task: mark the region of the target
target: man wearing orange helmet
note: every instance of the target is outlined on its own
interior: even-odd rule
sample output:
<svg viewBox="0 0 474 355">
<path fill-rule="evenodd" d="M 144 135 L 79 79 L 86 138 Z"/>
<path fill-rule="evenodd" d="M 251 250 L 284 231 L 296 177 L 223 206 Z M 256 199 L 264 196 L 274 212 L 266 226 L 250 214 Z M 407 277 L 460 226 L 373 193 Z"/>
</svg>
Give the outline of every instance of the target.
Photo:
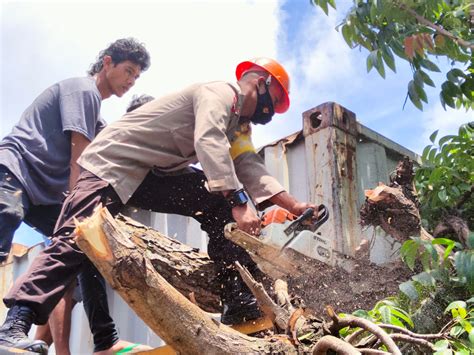
<svg viewBox="0 0 474 355">
<path fill-rule="evenodd" d="M 284 68 L 273 59 L 258 58 L 239 64 L 236 71 L 238 83 L 216 82 L 196 84 L 176 93 L 154 100 L 127 114 L 104 129 L 84 152 L 78 162 L 83 170 L 72 192 L 65 201 L 57 225 L 52 245 L 38 256 L 26 274 L 17 281 L 4 299 L 4 304 L 12 310 L 16 307 L 29 308 L 34 317 L 22 320 L 28 329 L 31 323 L 43 323 L 80 269 L 90 262 L 74 242 L 74 220 L 88 217 L 100 203 L 115 216 L 126 205 L 159 212 L 179 214 L 195 218 L 209 235 L 208 253 L 215 263 L 222 285 L 223 323 L 232 324 L 259 317 L 260 313 L 255 299 L 232 266 L 238 261 L 254 273 L 257 268 L 245 250 L 233 244 L 224 237 L 223 228 L 227 223 L 235 221 L 240 229 L 255 235 L 259 234 L 261 221 L 249 205 L 247 191 L 258 209 L 275 203 L 296 215 L 315 205 L 297 201 L 268 173 L 260 156 L 256 153 L 251 141 L 250 123 L 267 124 L 275 112 L 284 113 L 289 107 L 289 77 Z M 8 333 L 8 328 L 2 327 L 0 331 L 0 345 Z M 198 162 L 202 165 L 203 172 L 189 166 Z M 47 263 L 53 278 L 44 270 Z M 26 335 L 18 341 L 23 345 L 27 340 Z"/>
</svg>

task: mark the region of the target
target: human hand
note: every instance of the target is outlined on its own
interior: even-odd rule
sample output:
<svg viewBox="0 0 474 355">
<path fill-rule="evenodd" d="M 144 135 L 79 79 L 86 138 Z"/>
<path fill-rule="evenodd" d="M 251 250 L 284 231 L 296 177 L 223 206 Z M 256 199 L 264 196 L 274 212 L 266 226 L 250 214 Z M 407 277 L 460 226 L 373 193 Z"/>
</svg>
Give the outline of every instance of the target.
<svg viewBox="0 0 474 355">
<path fill-rule="evenodd" d="M 243 205 L 236 206 L 232 208 L 232 213 L 233 217 L 236 222 L 239 229 L 251 235 L 256 236 L 260 234 L 261 221 L 256 214 L 250 207 L 247 203 Z"/>
<path fill-rule="evenodd" d="M 305 202 L 295 202 L 293 206 L 289 209 L 290 212 L 297 216 L 299 216 L 305 212 L 308 208 L 312 208 L 314 211 L 314 216 L 317 217 L 318 213 L 318 209 L 316 205 L 311 203 Z"/>
</svg>

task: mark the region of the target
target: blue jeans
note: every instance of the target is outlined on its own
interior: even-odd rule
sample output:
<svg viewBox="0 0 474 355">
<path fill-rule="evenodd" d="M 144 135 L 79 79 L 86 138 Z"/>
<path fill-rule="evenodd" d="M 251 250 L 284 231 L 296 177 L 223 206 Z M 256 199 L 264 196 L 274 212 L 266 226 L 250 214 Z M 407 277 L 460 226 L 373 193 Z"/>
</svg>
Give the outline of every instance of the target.
<svg viewBox="0 0 474 355">
<path fill-rule="evenodd" d="M 4 166 L 0 164 L 0 262 L 3 262 L 7 257 L 10 251 L 13 238 L 15 232 L 23 221 L 36 230 L 46 236 L 52 236 L 55 225 L 61 210 L 61 205 L 33 205 L 20 181 Z"/>
</svg>

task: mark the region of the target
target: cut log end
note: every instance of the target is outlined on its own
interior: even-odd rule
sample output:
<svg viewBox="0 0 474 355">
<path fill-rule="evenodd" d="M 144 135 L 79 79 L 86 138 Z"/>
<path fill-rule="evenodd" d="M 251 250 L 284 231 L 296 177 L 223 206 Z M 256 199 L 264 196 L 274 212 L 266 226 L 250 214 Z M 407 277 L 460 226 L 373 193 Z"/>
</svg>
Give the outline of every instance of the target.
<svg viewBox="0 0 474 355">
<path fill-rule="evenodd" d="M 96 209 L 91 217 L 87 218 L 80 222 L 76 219 L 74 219 L 76 225 L 75 234 L 75 241 L 83 247 L 85 247 L 99 259 L 111 261 L 113 257 L 103 230 L 102 225 L 105 219 L 105 208 L 101 207 Z"/>
</svg>

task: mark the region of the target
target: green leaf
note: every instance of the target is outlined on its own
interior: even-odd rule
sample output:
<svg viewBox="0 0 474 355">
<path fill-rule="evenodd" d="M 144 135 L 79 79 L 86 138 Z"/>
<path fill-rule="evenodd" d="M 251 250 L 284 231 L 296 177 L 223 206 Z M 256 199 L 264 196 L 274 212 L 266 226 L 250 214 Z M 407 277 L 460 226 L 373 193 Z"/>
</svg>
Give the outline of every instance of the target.
<svg viewBox="0 0 474 355">
<path fill-rule="evenodd" d="M 418 250 L 418 245 L 415 241 L 411 240 L 408 240 L 404 242 L 400 251 L 401 257 L 402 259 L 412 271 L 414 270 L 416 257 Z"/>
<path fill-rule="evenodd" d="M 431 79 L 428 74 L 423 71 L 424 70 L 419 69 L 420 75 L 422 76 L 424 83 L 432 87 L 435 87 L 435 85 L 433 81 Z"/>
<path fill-rule="evenodd" d="M 371 319 L 371 318 L 367 311 L 363 310 L 357 310 L 352 313 L 354 316 L 366 319 Z"/>
<path fill-rule="evenodd" d="M 435 147 L 433 147 L 430 151 L 428 155 L 427 160 L 432 163 L 434 163 L 434 160 L 437 152 L 437 148 Z M 443 171 L 443 167 L 439 167 L 435 169 L 438 169 L 439 171 Z M 429 179 L 432 180 L 432 178 Z"/>
<path fill-rule="evenodd" d="M 323 10 L 326 15 L 328 15 L 328 4 L 327 0 L 315 0 L 315 3 Z"/>
<path fill-rule="evenodd" d="M 393 40 L 390 42 L 390 46 L 394 53 L 399 57 L 406 60 L 407 58 L 403 47 L 399 41 L 397 40 Z"/>
<path fill-rule="evenodd" d="M 442 85 L 442 91 L 447 93 L 449 96 L 453 97 L 460 96 L 462 92 L 458 86 L 450 81 L 445 81 Z"/>
<path fill-rule="evenodd" d="M 378 72 L 382 78 L 385 78 L 385 70 L 382 58 L 382 55 L 380 51 L 377 51 L 377 61 L 375 65 L 376 68 Z"/>
<path fill-rule="evenodd" d="M 342 30 L 341 31 L 344 39 L 349 46 L 352 47 L 352 32 L 353 34 L 351 27 L 348 25 L 346 24 L 342 26 Z"/>
<path fill-rule="evenodd" d="M 455 309 L 464 308 L 464 310 L 467 306 L 466 302 L 462 301 L 454 301 L 449 304 L 444 311 L 444 313 L 448 313 L 451 310 Z"/>
<path fill-rule="evenodd" d="M 389 308 L 390 307 L 385 306 L 381 306 L 379 310 L 380 314 L 381 314 L 382 322 L 385 323 L 391 323 L 391 312 Z"/>
<path fill-rule="evenodd" d="M 384 45 L 383 47 L 382 45 L 382 56 L 385 62 L 390 69 L 394 72 L 396 72 L 395 59 L 392 52 L 390 48 Z"/>
<path fill-rule="evenodd" d="M 445 350 L 449 348 L 449 343 L 448 341 L 443 339 L 438 341 L 434 344 L 434 349 L 438 351 L 443 350 Z"/>
<path fill-rule="evenodd" d="M 474 249 L 474 231 L 470 231 L 467 239 L 467 244 L 468 248 L 473 249 Z M 473 297 L 473 301 L 474 303 L 474 299 Z"/>
<path fill-rule="evenodd" d="M 422 153 L 422 160 L 425 161 L 427 160 L 428 155 L 430 151 L 433 146 L 431 145 L 427 145 L 424 149 Z"/>
<path fill-rule="evenodd" d="M 418 292 L 412 281 L 407 281 L 405 282 L 400 284 L 399 287 L 400 291 L 406 295 L 407 297 L 413 301 L 416 301 L 419 297 Z"/>
<path fill-rule="evenodd" d="M 414 324 L 412 320 L 408 314 L 402 310 L 400 309 L 395 308 L 391 308 L 391 313 L 395 316 L 404 321 L 411 327 L 413 328 L 414 326 Z"/>
<path fill-rule="evenodd" d="M 416 275 L 415 274 L 412 278 L 413 280 L 418 282 L 423 285 L 428 286 L 434 286 L 436 285 L 436 281 L 433 276 L 430 273 L 424 272 L 421 273 Z"/>
<path fill-rule="evenodd" d="M 456 252 L 454 256 L 455 266 L 459 277 L 465 280 L 467 288 L 470 292 L 474 293 L 474 272 L 471 271 L 474 270 L 474 250 L 465 250 Z"/>
<path fill-rule="evenodd" d="M 418 109 L 423 110 L 423 106 L 422 105 L 419 97 L 416 90 L 414 80 L 411 80 L 408 85 L 408 93 L 409 97 L 412 102 Z"/>
<path fill-rule="evenodd" d="M 449 256 L 451 252 L 454 248 L 456 244 L 454 243 L 450 245 L 446 248 L 444 255 L 444 260 L 448 260 L 447 259 Z"/>
<path fill-rule="evenodd" d="M 374 50 L 368 55 L 367 60 L 367 72 L 371 72 L 370 71 L 377 63 L 377 54 L 378 50 Z"/>
<path fill-rule="evenodd" d="M 439 131 L 440 130 L 437 130 L 435 131 L 431 134 L 429 138 L 432 143 L 435 143 L 436 138 Z"/>
<path fill-rule="evenodd" d="M 469 333 L 468 338 L 471 344 L 474 345 L 474 329 L 472 329 Z"/>
<path fill-rule="evenodd" d="M 449 334 L 454 337 L 458 337 L 464 333 L 465 331 L 463 327 L 459 325 L 456 325 L 452 327 Z"/>
<path fill-rule="evenodd" d="M 422 254 L 421 253 L 420 260 L 422 264 L 424 270 L 429 270 L 431 267 L 431 262 L 432 260 L 431 253 L 425 250 Z"/>
<path fill-rule="evenodd" d="M 328 0 L 329 5 L 334 9 L 336 9 L 336 4 L 335 0 Z"/>
<path fill-rule="evenodd" d="M 414 86 L 419 98 L 424 102 L 427 103 L 428 101 L 427 96 L 422 86 L 416 84 L 416 81 Z"/>
<path fill-rule="evenodd" d="M 441 72 L 441 71 L 436 64 L 427 59 L 421 59 L 420 61 L 420 65 L 427 69 L 431 71 L 437 72 Z"/>
<path fill-rule="evenodd" d="M 432 244 L 440 245 L 444 245 L 448 246 L 456 244 L 455 243 L 455 241 L 451 239 L 445 238 L 436 238 L 432 240 Z"/>
<path fill-rule="evenodd" d="M 375 2 L 372 2 L 371 6 L 370 7 L 370 19 L 373 23 L 374 22 L 377 20 L 377 7 Z"/>
<path fill-rule="evenodd" d="M 442 190 L 438 192 L 438 197 L 442 203 L 446 202 L 448 199 L 448 197 L 445 189 Z"/>
<path fill-rule="evenodd" d="M 422 86 L 424 85 L 423 76 L 421 74 L 420 70 L 416 70 L 413 76 L 416 85 L 423 87 Z"/>
<path fill-rule="evenodd" d="M 466 76 L 466 74 L 461 70 L 457 68 L 455 68 L 451 70 L 446 74 L 448 80 L 458 83 L 459 81 L 458 77 L 459 78 L 465 78 Z"/>
<path fill-rule="evenodd" d="M 447 135 L 441 138 L 440 139 L 438 145 L 441 146 L 445 144 L 445 143 L 449 141 L 454 137 L 456 136 L 453 135 Z"/>
<path fill-rule="evenodd" d="M 445 103 L 446 104 L 452 108 L 455 108 L 455 104 L 453 98 L 448 94 L 444 91 L 441 91 L 440 96 L 440 100 L 443 107 L 446 111 Z"/>
</svg>

